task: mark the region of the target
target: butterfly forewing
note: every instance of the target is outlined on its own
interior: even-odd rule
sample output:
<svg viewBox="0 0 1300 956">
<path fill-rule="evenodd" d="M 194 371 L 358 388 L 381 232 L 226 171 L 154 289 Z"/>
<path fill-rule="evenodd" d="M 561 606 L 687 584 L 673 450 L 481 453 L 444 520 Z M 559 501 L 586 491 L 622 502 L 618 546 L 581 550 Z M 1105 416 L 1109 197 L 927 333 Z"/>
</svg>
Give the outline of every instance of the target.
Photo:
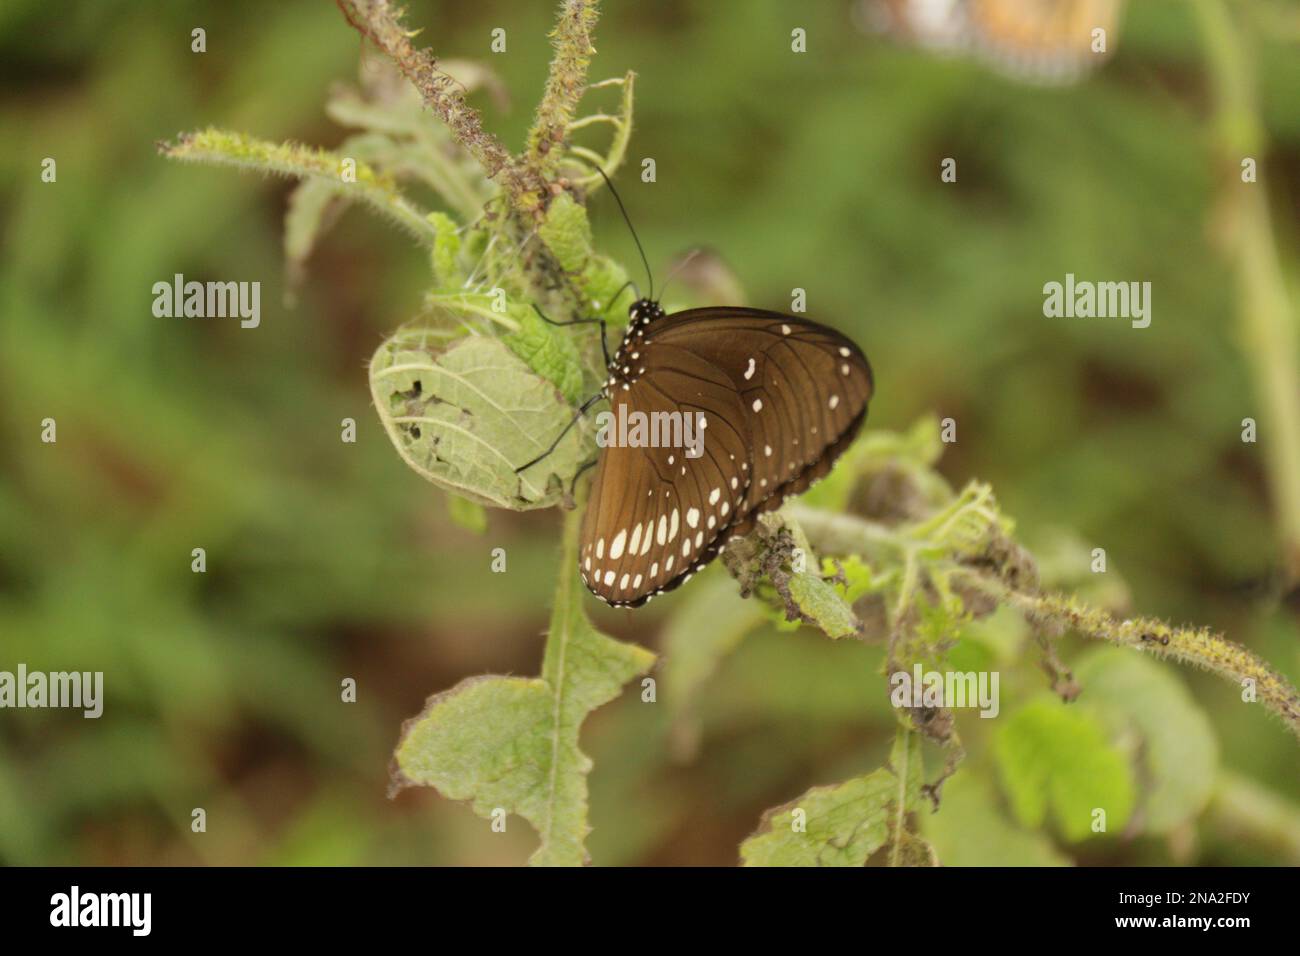
<svg viewBox="0 0 1300 956">
<path fill-rule="evenodd" d="M 795 491 L 794 486 L 846 433 L 856 433 L 873 389 L 871 366 L 854 343 L 832 329 L 792 316 L 752 309 L 710 308 L 670 315 L 653 334 L 654 344 L 683 346 L 726 372 L 736 385 L 750 429 L 752 481 L 741 508 L 743 514 L 767 502 L 776 507 L 788 495 L 807 488 L 807 481 Z"/>
</svg>

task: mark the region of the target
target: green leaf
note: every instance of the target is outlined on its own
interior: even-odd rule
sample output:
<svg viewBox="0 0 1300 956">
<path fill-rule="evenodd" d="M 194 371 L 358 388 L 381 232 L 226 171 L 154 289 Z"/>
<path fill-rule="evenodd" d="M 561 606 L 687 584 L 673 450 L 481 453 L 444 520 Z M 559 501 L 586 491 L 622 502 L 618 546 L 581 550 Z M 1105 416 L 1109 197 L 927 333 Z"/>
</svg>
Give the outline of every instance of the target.
<svg viewBox="0 0 1300 956">
<path fill-rule="evenodd" d="M 312 179 L 301 182 L 290 194 L 284 225 L 284 247 L 288 285 L 292 288 L 300 285 L 305 271 L 305 264 L 312 251 L 319 236 L 324 230 L 330 208 L 340 201 L 337 190 L 333 185 L 319 180 Z"/>
<path fill-rule="evenodd" d="M 1074 670 L 1083 690 L 1080 702 L 1096 710 L 1113 730 L 1122 733 L 1131 745 L 1131 758 L 1144 787 L 1140 817 L 1145 833 L 1166 833 L 1200 813 L 1210 800 L 1218 774 L 1218 745 L 1209 721 L 1178 678 L 1153 660 L 1116 648 L 1101 648 L 1085 657 Z"/>
<path fill-rule="evenodd" d="M 550 455 L 519 475 L 513 470 L 543 452 L 572 420 L 573 410 L 551 383 L 539 377 L 498 339 L 472 335 L 447 344 L 437 330 L 409 328 L 400 330 L 382 344 L 372 360 L 369 372 L 373 401 L 387 433 L 404 460 L 422 476 L 447 490 L 484 504 L 521 511 L 559 503 L 587 450 L 581 425 L 570 430 Z"/>
<path fill-rule="evenodd" d="M 892 468 L 911 477 L 925 501 L 935 505 L 952 495 L 942 478 L 930 470 L 941 456 L 943 447 L 938 420 L 932 416 L 925 416 L 915 422 L 907 432 L 869 431 L 860 436 L 841 457 L 829 474 L 802 495 L 801 500 L 806 505 L 832 511 L 848 511 L 854 489 L 860 480 Z"/>
<path fill-rule="evenodd" d="M 900 731 L 885 767 L 840 784 L 812 788 L 794 800 L 765 813 L 758 830 L 741 844 L 742 863 L 747 866 L 862 866 L 876 852 L 890 843 L 889 862 L 898 865 L 914 864 L 929 859 L 928 847 L 906 828 L 906 816 L 915 809 L 919 795 L 922 770 L 918 735 Z M 802 832 L 796 825 L 803 819 L 805 828 Z"/>
<path fill-rule="evenodd" d="M 436 236 L 431 253 L 431 263 L 436 282 L 440 287 L 452 288 L 461 285 L 465 279 L 457 259 L 461 250 L 461 240 L 456 223 L 450 216 L 440 212 L 434 212 L 429 215 L 429 219 L 436 231 Z"/>
<path fill-rule="evenodd" d="M 922 830 L 946 866 L 1065 866 L 1071 862 L 1055 850 L 1050 840 L 1040 833 L 1022 829 L 1011 822 L 997 805 L 996 795 L 992 783 L 974 771 L 965 768 L 944 785 L 942 803 L 937 813 L 921 813 Z"/>
<path fill-rule="evenodd" d="M 822 564 L 823 575 L 830 577 L 835 575 L 837 570 L 843 570 L 845 583 L 835 585 L 845 602 L 851 607 L 855 602 L 879 586 L 870 566 L 857 555 L 847 555 L 838 560 L 838 569 L 834 560 L 824 557 Z"/>
<path fill-rule="evenodd" d="M 422 242 L 432 242 L 436 235 L 424 214 L 399 193 L 394 177 L 375 170 L 365 162 L 356 162 L 355 181 L 345 182 L 341 176 L 343 156 L 324 150 L 292 143 L 277 144 L 255 139 L 245 134 L 212 128 L 184 134 L 175 143 L 158 144 L 161 155 L 183 162 L 200 162 L 316 181 L 322 183 L 343 198 L 367 202 L 376 210 L 390 217 Z"/>
<path fill-rule="evenodd" d="M 488 818 L 496 807 L 522 816 L 536 829 L 542 842 L 529 861 L 536 865 L 579 865 L 586 862 L 589 758 L 578 748 L 581 723 L 590 712 L 615 698 L 627 682 L 647 672 L 656 660 L 650 651 L 609 638 L 593 628 L 582 607 L 582 589 L 576 570 L 578 511 L 566 516 L 565 546 L 540 679 L 491 676 L 468 679 L 448 692 L 430 698 L 423 713 L 406 724 L 395 755 L 394 787 L 427 784 L 451 799 L 470 800 L 475 813 Z"/>
<path fill-rule="evenodd" d="M 484 507 L 476 501 L 471 501 L 454 494 L 448 494 L 447 499 L 448 513 L 453 522 L 458 526 L 477 534 L 481 534 L 486 531 L 487 523 L 487 516 Z"/>
<path fill-rule="evenodd" d="M 1000 728 L 993 747 L 1003 789 L 1017 818 L 1026 826 L 1043 827 L 1050 810 L 1062 834 L 1071 841 L 1080 841 L 1092 835 L 1093 810 L 1104 809 L 1107 832 L 1120 832 L 1134 807 L 1134 784 L 1125 754 L 1110 744 L 1099 718 L 1080 708 L 1067 706 L 1054 696 L 1043 696 L 1027 704 Z"/>
<path fill-rule="evenodd" d="M 585 208 L 579 204 L 567 193 L 562 193 L 552 201 L 538 230 L 540 237 L 566 272 L 574 273 L 581 272 L 585 267 L 592 248 L 592 234 Z"/>
<path fill-rule="evenodd" d="M 622 266 L 608 258 L 594 253 L 592 246 L 593 239 L 586 209 L 566 193 L 562 193 L 549 205 L 544 222 L 538 228 L 539 235 L 568 275 L 573 286 L 594 313 L 584 318 L 604 317 L 614 329 L 627 322 L 627 308 L 635 297 L 628 283 L 628 276 Z"/>
<path fill-rule="evenodd" d="M 740 598 L 735 581 L 715 568 L 710 568 L 700 575 L 673 605 L 673 610 L 663 629 L 662 645 L 664 662 L 661 685 L 664 691 L 666 705 L 675 722 L 679 739 L 684 735 L 694 736 L 694 728 L 688 726 L 693 708 L 701 689 L 716 672 L 721 661 L 735 650 L 747 634 L 763 624 L 768 615 L 762 602 Z M 701 621 L 709 621 L 711 626 L 701 627 Z"/>
<path fill-rule="evenodd" d="M 860 626 L 850 607 L 835 586 L 823 580 L 817 574 L 804 572 L 793 575 L 789 581 L 790 595 L 802 613 L 808 616 L 825 633 L 833 639 L 857 634 Z"/>
<path fill-rule="evenodd" d="M 571 405 L 579 405 L 585 397 L 578 349 L 567 331 L 561 331 L 543 321 L 531 308 L 511 310 L 511 315 L 519 324 L 519 331 L 505 335 L 503 341 L 537 374 L 554 383 Z"/>
</svg>

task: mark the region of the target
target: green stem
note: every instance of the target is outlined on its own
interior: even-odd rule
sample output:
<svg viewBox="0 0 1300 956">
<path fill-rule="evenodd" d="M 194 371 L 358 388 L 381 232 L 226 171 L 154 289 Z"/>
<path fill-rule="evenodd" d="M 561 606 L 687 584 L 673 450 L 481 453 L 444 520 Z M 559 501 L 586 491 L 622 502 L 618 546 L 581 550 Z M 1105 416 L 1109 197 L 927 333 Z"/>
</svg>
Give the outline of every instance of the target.
<svg viewBox="0 0 1300 956">
<path fill-rule="evenodd" d="M 324 150 L 288 143 L 278 144 L 260 140 L 240 133 L 211 128 L 181 136 L 177 143 L 158 143 L 159 152 L 167 158 L 185 162 L 199 162 L 322 182 L 344 199 L 363 201 L 394 220 L 427 246 L 436 239 L 436 230 L 423 211 L 416 207 L 400 193 L 391 177 L 376 172 L 365 162 L 356 162 L 355 181 L 344 181 L 341 174 L 343 157 Z"/>
<path fill-rule="evenodd" d="M 462 88 L 453 78 L 439 70 L 435 58 L 426 50 L 417 50 L 410 41 L 411 33 L 401 24 L 399 13 L 393 10 L 387 0 L 335 0 L 350 24 L 388 55 L 419 92 L 428 108 L 443 121 L 456 141 L 470 153 L 484 169 L 487 176 L 505 187 L 515 209 L 540 209 L 545 193 L 545 183 L 530 170 L 519 163 L 496 138 L 484 130 L 480 115 L 465 100 Z"/>
<path fill-rule="evenodd" d="M 586 75 L 594 49 L 590 36 L 598 17 L 597 0 L 561 0 L 556 26 L 551 35 L 555 54 L 551 64 L 543 97 L 539 104 L 534 123 L 528 135 L 524 164 L 543 182 L 554 178 L 577 106 L 586 89 Z"/>
<path fill-rule="evenodd" d="M 892 841 L 889 856 L 889 866 L 898 868 L 902 863 L 903 844 L 906 830 L 906 814 L 908 810 L 908 783 L 910 775 L 910 730 L 900 724 L 896 733 L 894 752 L 901 755 L 897 762 L 901 765 L 892 767 L 898 783 L 897 795 L 895 801 L 895 819 L 891 832 Z"/>
<path fill-rule="evenodd" d="M 1247 840 L 1269 851 L 1279 864 L 1300 865 L 1300 808 L 1254 781 L 1229 771 L 1223 771 L 1208 810 L 1209 821 L 1221 835 L 1231 841 Z"/>
<path fill-rule="evenodd" d="M 881 524 L 851 515 L 836 513 L 808 506 L 796 501 L 786 505 L 783 511 L 796 521 L 819 550 L 838 555 L 856 554 L 868 560 L 883 561 L 895 558 L 908 547 L 908 543 L 893 530 Z"/>
<path fill-rule="evenodd" d="M 1265 429 L 1261 437 L 1278 523 L 1284 565 L 1289 583 L 1300 583 L 1300 340 L 1297 335 L 1295 306 L 1289 298 L 1279 258 L 1265 187 L 1262 183 L 1243 183 L 1234 174 L 1225 186 L 1234 214 L 1235 243 L 1231 253 L 1238 279 L 1242 344 L 1264 414 L 1259 416 Z M 1259 160 L 1268 143 L 1259 115 L 1251 57 L 1239 29 L 1222 0 L 1195 0 L 1194 5 L 1202 31 L 1215 92 L 1215 131 L 1224 169 L 1235 172 L 1247 156 Z"/>
<path fill-rule="evenodd" d="M 1134 649 L 1204 668 L 1242 688 L 1247 680 L 1253 683 L 1256 699 L 1283 720 L 1289 730 L 1300 740 L 1300 696 L 1290 682 L 1251 651 L 1206 628 L 1179 628 L 1153 618 L 1116 619 L 1104 611 L 1089 607 L 1071 596 L 1055 594 L 1034 594 L 1013 590 L 1002 582 L 983 573 L 962 568 L 952 572 L 955 579 L 1019 610 L 1034 626 L 1057 630 L 1071 630 L 1084 637 Z"/>
<path fill-rule="evenodd" d="M 1058 631 L 1070 629 L 1085 637 L 1100 640 L 1203 667 L 1242 687 L 1247 680 L 1253 682 L 1256 698 L 1286 723 L 1288 729 L 1300 740 L 1300 696 L 1289 681 L 1252 652 L 1208 629 L 1176 628 L 1153 618 L 1136 618 L 1120 621 L 1069 596 L 1016 590 L 1001 579 L 953 559 L 940 557 L 926 565 L 931 577 L 945 574 L 954 582 L 992 597 L 999 603 L 1014 607 L 1037 626 Z M 925 543 L 865 519 L 792 504 L 785 509 L 799 524 L 814 549 L 831 555 L 860 555 L 869 559 L 897 561 L 900 550 L 905 564 L 897 603 L 891 609 L 891 630 L 897 631 L 897 623 L 907 606 L 908 594 L 914 591 L 919 570 L 915 553 Z"/>
</svg>

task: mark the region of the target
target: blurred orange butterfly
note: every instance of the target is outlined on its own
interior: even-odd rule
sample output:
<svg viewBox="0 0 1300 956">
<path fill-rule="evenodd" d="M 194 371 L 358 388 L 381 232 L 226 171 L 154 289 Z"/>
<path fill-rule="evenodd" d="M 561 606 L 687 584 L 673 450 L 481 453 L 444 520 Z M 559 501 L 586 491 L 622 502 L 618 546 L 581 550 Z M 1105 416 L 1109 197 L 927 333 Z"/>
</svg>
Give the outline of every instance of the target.
<svg viewBox="0 0 1300 956">
<path fill-rule="evenodd" d="M 938 51 L 972 54 L 1015 78 L 1037 82 L 1058 83 L 1073 81 L 1111 55 L 1122 0 L 859 0 L 857 12 L 863 27 Z"/>
</svg>

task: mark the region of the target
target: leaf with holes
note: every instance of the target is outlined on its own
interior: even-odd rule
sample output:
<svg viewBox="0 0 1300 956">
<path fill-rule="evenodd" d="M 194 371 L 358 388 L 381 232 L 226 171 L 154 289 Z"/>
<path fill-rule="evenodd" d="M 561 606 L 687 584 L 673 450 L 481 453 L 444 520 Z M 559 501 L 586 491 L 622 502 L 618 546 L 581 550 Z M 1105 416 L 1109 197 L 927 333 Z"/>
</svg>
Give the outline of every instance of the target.
<svg viewBox="0 0 1300 956">
<path fill-rule="evenodd" d="M 473 336 L 448 341 L 440 330 L 408 328 L 398 331 L 378 348 L 369 369 L 372 398 L 387 433 L 404 461 L 422 476 L 445 489 L 480 503 L 519 511 L 558 504 L 589 449 L 583 424 L 570 430 L 551 454 L 519 475 L 513 470 L 543 452 L 571 421 L 574 412 L 552 383 L 537 375 L 499 339 Z"/>
</svg>

